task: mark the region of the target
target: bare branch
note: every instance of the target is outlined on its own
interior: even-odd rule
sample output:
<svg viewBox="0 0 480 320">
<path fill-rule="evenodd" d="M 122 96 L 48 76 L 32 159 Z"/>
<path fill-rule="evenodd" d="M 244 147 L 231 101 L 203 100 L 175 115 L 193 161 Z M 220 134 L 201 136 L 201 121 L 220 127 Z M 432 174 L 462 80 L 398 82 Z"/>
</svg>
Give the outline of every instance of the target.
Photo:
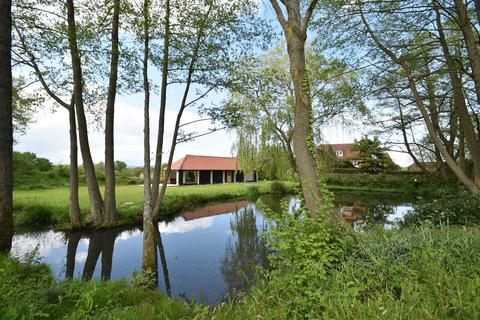
<svg viewBox="0 0 480 320">
<path fill-rule="evenodd" d="M 312 0 L 309 5 L 306 12 L 302 23 L 301 30 L 303 34 L 305 34 L 307 30 L 309 24 L 315 8 L 318 2 L 318 0 Z"/>
<path fill-rule="evenodd" d="M 275 12 L 278 20 L 282 28 L 286 35 L 287 29 L 287 22 L 281 9 L 277 1 L 278 0 L 270 0 L 270 1 Z"/>
</svg>

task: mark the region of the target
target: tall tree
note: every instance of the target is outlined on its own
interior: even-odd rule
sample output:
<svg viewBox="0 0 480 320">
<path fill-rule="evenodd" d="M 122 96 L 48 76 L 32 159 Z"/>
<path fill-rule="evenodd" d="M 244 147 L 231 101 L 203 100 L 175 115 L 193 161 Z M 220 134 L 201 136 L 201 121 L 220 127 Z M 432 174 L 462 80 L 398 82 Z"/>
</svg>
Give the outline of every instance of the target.
<svg viewBox="0 0 480 320">
<path fill-rule="evenodd" d="M 34 73 L 47 95 L 57 103 L 68 111 L 69 117 L 70 158 L 70 178 L 69 201 L 69 215 L 71 226 L 74 228 L 79 228 L 82 223 L 79 202 L 78 189 L 79 185 L 78 168 L 78 160 L 77 129 L 73 94 L 70 103 L 65 102 L 51 87 L 47 82 L 41 69 L 34 53 L 29 47 L 26 39 L 19 27 L 15 27 L 18 36 L 21 49 L 25 55 L 25 59 L 21 59 L 21 63 L 30 67 L 33 69 Z"/>
<path fill-rule="evenodd" d="M 150 7 L 152 3 L 148 0 L 144 0 L 142 8 L 143 24 L 143 76 L 144 98 L 144 168 L 143 172 L 144 180 L 144 196 L 143 219 L 143 230 L 144 234 L 143 239 L 142 270 L 148 270 L 154 274 L 157 274 L 157 262 L 155 234 L 155 228 L 157 228 L 154 223 L 153 208 L 152 209 L 153 198 L 151 180 L 150 145 L 150 84 L 148 76 L 148 70 L 150 51 L 150 36 L 151 30 L 150 26 L 151 22 Z"/>
<path fill-rule="evenodd" d="M 170 67 L 176 71 L 169 75 L 171 82 L 184 85 L 183 92 L 174 127 L 164 179 L 154 206 L 154 215 L 158 214 L 165 193 L 174 153 L 177 144 L 184 139 L 178 139 L 183 114 L 187 108 L 196 105 L 211 92 L 229 86 L 231 82 L 229 70 L 234 70 L 240 58 L 253 49 L 259 38 L 259 25 L 252 25 L 248 19 L 253 17 L 256 10 L 256 3 L 250 0 L 238 0 L 227 3 L 219 0 L 209 1 L 191 1 L 177 0 L 173 6 L 176 10 L 171 12 L 171 20 L 176 19 L 175 29 L 170 31 L 172 44 L 171 49 L 175 48 L 175 54 L 171 54 Z M 193 89 L 197 89 L 195 97 L 191 97 Z M 224 46 L 227 42 L 230 46 Z"/>
<path fill-rule="evenodd" d="M 0 3 L 0 252 L 10 251 L 12 243 L 13 233 L 13 216 L 12 181 L 13 135 L 12 106 L 12 71 L 11 66 L 12 28 L 12 15 L 11 10 L 12 4 L 12 0 L 1 0 Z"/>
<path fill-rule="evenodd" d="M 306 206 L 311 216 L 317 216 L 322 196 L 321 183 L 321 179 L 314 154 L 315 154 L 315 148 L 313 139 L 312 120 L 312 105 L 310 87 L 310 82 L 306 68 L 306 60 L 305 49 L 307 38 L 307 31 L 318 0 L 311 0 L 302 17 L 300 0 L 286 0 L 281 2 L 284 6 L 284 11 L 277 0 L 269 0 L 272 6 L 282 29 L 287 43 L 287 49 L 289 57 L 291 78 L 294 86 L 294 118 L 293 143 L 296 162 L 303 195 Z M 336 217 L 332 216 L 332 220 L 336 221 Z"/>
<path fill-rule="evenodd" d="M 113 0 L 113 12 L 111 38 L 111 54 L 109 84 L 107 98 L 106 112 L 105 129 L 105 178 L 104 223 L 108 225 L 112 225 L 115 224 L 118 218 L 116 207 L 115 180 L 114 139 L 114 123 L 115 101 L 117 90 L 118 67 L 119 53 L 119 27 L 120 5 L 120 0 Z"/>
<path fill-rule="evenodd" d="M 170 0 L 166 0 L 165 3 L 164 28 L 164 40 L 163 44 L 162 67 L 161 73 L 162 75 L 160 98 L 159 129 L 158 127 L 157 143 L 155 155 L 154 175 L 152 193 L 152 200 L 154 204 L 157 200 L 159 192 L 159 187 L 161 175 L 164 137 L 165 125 L 165 115 L 167 96 L 167 92 L 170 57 L 169 59 L 170 45 L 170 17 L 171 13 L 170 4 Z"/>
<path fill-rule="evenodd" d="M 104 223 L 103 201 L 101 196 L 89 145 L 87 122 L 85 114 L 83 95 L 83 80 L 81 60 L 77 42 L 77 32 L 75 20 L 75 9 L 73 0 L 67 0 L 67 20 L 68 40 L 73 71 L 74 93 L 74 101 L 77 114 L 78 124 L 78 128 L 80 145 L 86 177 L 90 203 L 90 208 L 93 222 L 96 226 L 100 226 Z"/>
<path fill-rule="evenodd" d="M 435 122 L 432 119 L 427 107 L 421 94 L 417 82 L 411 63 L 404 56 L 400 56 L 390 48 L 386 46 L 376 33 L 371 27 L 365 16 L 362 4 L 358 4 L 358 8 L 361 20 L 361 21 L 365 27 L 366 32 L 378 48 L 382 52 L 394 63 L 400 67 L 404 73 L 409 88 L 413 96 L 415 104 L 420 112 L 428 131 L 430 137 L 443 158 L 447 163 L 450 168 L 463 184 L 474 194 L 479 194 L 480 192 L 479 186 L 468 176 L 456 162 L 452 155 L 448 151 L 445 145 L 439 136 L 439 132 L 435 126 Z"/>
</svg>

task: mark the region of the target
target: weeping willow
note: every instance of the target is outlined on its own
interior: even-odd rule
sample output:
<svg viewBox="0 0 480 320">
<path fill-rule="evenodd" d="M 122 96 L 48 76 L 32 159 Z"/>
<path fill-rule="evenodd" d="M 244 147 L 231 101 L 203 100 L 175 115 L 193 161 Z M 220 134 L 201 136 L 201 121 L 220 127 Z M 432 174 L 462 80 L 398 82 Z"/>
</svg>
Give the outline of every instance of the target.
<svg viewBox="0 0 480 320">
<path fill-rule="evenodd" d="M 260 179 L 273 180 L 295 180 L 295 175 L 294 170 L 291 166 L 288 153 L 276 137 L 267 119 L 261 122 L 259 127 L 252 124 L 246 124 L 236 128 L 237 140 L 234 146 L 234 151 L 242 164 L 242 168 L 247 171 L 253 170 L 257 170 Z"/>
</svg>

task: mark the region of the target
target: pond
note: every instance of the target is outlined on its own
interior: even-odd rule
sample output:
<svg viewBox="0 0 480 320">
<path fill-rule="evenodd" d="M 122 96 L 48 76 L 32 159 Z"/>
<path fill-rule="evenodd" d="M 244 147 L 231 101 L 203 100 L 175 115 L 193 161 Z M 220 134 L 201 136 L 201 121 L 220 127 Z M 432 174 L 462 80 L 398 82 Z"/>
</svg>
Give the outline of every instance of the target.
<svg viewBox="0 0 480 320">
<path fill-rule="evenodd" d="M 257 268 L 267 266 L 267 250 L 261 234 L 269 228 L 258 205 L 248 200 L 242 200 L 211 205 L 183 213 L 172 219 L 158 223 L 159 239 L 158 250 L 159 280 L 159 290 L 178 298 L 200 302 L 212 305 L 249 288 Z M 13 254 L 21 257 L 35 250 L 39 260 L 50 266 L 53 276 L 58 279 L 73 278 L 86 279 L 117 279 L 131 276 L 134 271 L 141 269 L 142 253 L 142 230 L 138 227 L 107 229 L 76 232 L 67 232 L 48 230 L 15 234 L 13 241 Z M 335 195 L 335 210 L 341 210 L 347 222 L 355 228 L 367 221 L 383 224 L 388 229 L 395 220 L 401 218 L 411 207 L 414 198 L 394 196 L 339 193 Z M 274 197 L 261 197 L 262 202 L 275 211 L 280 210 L 281 199 Z M 293 211 L 299 202 L 293 196 L 287 198 L 289 209 Z"/>
</svg>

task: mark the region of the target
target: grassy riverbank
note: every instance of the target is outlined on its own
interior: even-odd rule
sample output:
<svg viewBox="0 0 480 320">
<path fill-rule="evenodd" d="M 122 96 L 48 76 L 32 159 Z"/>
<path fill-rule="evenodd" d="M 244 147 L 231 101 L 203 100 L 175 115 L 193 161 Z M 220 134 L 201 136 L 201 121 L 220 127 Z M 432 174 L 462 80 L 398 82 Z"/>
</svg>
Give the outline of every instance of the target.
<svg viewBox="0 0 480 320">
<path fill-rule="evenodd" d="M 211 308 L 170 299 L 154 291 L 148 291 L 140 286 L 139 276 L 135 276 L 129 281 L 95 282 L 74 281 L 58 282 L 51 277 L 47 268 L 42 265 L 22 264 L 0 256 L 0 314 L 7 319 L 53 318 L 58 319 L 267 319 L 450 319 L 478 319 L 480 315 L 480 258 L 477 254 L 480 250 L 480 228 L 465 229 L 454 227 L 432 228 L 423 227 L 388 231 L 378 229 L 364 233 L 350 234 L 338 261 L 324 273 L 305 273 L 299 283 L 295 271 L 281 265 L 263 276 L 253 290 L 237 300 Z M 311 260 L 307 265 L 315 266 L 318 261 Z M 302 259 L 312 259 L 304 255 Z"/>
<path fill-rule="evenodd" d="M 68 188 L 57 188 L 55 189 L 31 190 L 22 190 L 14 191 L 14 221 L 16 226 L 54 225 L 68 229 Z M 245 198 L 272 192 L 270 182 L 258 182 L 256 183 L 222 184 L 214 185 L 173 187 L 168 187 L 165 199 L 161 209 L 161 215 L 171 215 L 185 209 L 189 209 L 210 202 L 241 198 Z M 120 224 L 126 224 L 138 222 L 141 217 L 143 202 L 143 185 L 126 185 L 116 187 L 117 205 L 120 218 Z M 89 207 L 88 196 L 86 187 L 79 187 L 80 208 L 87 224 L 89 220 Z M 282 183 L 289 192 L 294 190 L 296 183 Z"/>
</svg>

